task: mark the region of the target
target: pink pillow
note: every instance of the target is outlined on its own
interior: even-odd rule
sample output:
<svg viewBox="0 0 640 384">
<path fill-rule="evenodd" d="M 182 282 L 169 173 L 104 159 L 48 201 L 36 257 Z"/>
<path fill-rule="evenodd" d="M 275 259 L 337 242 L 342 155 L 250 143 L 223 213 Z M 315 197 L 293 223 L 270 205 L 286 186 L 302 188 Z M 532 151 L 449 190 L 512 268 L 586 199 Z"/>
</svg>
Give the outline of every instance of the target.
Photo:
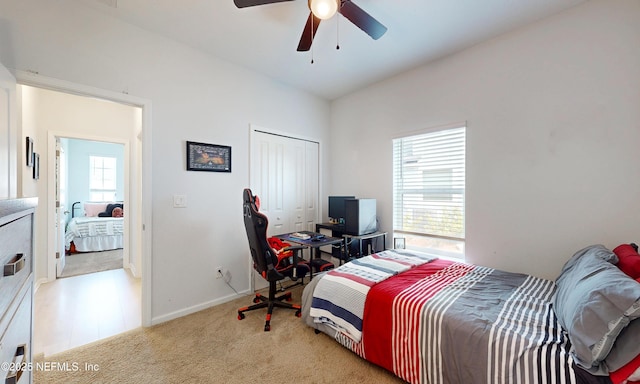
<svg viewBox="0 0 640 384">
<path fill-rule="evenodd" d="M 640 254 L 629 244 L 622 244 L 614 249 L 613 252 L 618 256 L 619 262 L 615 265 L 617 265 L 619 269 L 629 276 L 634 279 L 640 278 Z"/>
<path fill-rule="evenodd" d="M 90 217 L 97 217 L 100 212 L 104 212 L 106 209 L 107 203 L 84 203 L 84 206 L 85 216 Z"/>
</svg>

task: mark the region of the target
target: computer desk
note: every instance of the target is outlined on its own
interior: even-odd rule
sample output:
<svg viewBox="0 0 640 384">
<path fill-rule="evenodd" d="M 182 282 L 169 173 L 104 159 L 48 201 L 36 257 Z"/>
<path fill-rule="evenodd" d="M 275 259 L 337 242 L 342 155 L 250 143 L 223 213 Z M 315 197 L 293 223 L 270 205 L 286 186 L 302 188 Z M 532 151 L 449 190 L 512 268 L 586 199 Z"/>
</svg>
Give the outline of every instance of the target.
<svg viewBox="0 0 640 384">
<path fill-rule="evenodd" d="M 339 244 L 342 250 L 344 238 L 326 236 L 320 233 L 305 231 L 301 231 L 297 233 L 303 233 L 309 235 L 310 239 L 303 239 L 291 236 L 293 234 L 291 233 L 282 234 L 273 236 L 285 241 L 305 247 L 310 248 L 310 279 L 313 279 L 313 267 L 312 260 L 315 258 L 321 258 L 320 247 L 325 246 Z"/>
</svg>

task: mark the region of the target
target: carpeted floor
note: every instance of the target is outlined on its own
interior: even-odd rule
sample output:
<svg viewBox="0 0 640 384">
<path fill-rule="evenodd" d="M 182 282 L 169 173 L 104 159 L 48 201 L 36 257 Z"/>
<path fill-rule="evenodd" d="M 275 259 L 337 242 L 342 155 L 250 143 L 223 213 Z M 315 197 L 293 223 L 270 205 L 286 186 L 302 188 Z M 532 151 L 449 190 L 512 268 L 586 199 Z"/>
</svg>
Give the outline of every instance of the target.
<svg viewBox="0 0 640 384">
<path fill-rule="evenodd" d="M 252 296 L 245 297 L 175 320 L 147 328 L 140 328 L 127 333 L 48 357 L 39 356 L 33 359 L 44 367 L 53 365 L 57 369 L 35 370 L 34 384 L 81 383 L 334 383 L 403 383 L 400 379 L 383 369 L 367 362 L 323 334 L 317 334 L 290 311 L 276 308 L 273 314 L 270 333 L 263 331 L 266 310 L 247 312 L 245 320 L 237 321 L 237 308 L 251 304 Z M 294 302 L 299 303 L 302 287 L 292 289 Z"/>
<path fill-rule="evenodd" d="M 60 277 L 68 277 L 109 270 L 123 268 L 123 250 L 120 249 L 98 252 L 75 253 L 65 256 L 65 266 Z"/>
</svg>

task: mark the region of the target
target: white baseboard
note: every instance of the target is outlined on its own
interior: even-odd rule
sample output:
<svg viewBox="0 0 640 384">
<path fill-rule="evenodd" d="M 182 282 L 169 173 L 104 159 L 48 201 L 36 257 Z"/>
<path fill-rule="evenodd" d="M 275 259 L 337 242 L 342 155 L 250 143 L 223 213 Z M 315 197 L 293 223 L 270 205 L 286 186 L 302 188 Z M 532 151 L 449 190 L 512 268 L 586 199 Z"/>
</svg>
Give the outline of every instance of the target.
<svg viewBox="0 0 640 384">
<path fill-rule="evenodd" d="M 201 311 L 208 308 L 222 304 L 235 299 L 242 296 L 248 295 L 252 292 L 248 289 L 221 298 L 193 306 L 177 311 L 166 314 L 161 316 L 153 317 L 151 321 L 151 325 L 155 325 L 178 318 L 194 313 Z"/>
</svg>

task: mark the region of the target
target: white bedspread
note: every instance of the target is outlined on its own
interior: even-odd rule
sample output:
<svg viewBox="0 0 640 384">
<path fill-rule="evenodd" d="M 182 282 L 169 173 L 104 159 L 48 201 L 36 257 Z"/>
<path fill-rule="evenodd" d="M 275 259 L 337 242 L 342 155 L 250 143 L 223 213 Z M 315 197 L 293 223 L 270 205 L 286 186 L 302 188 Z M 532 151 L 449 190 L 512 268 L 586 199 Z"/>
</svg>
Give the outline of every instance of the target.
<svg viewBox="0 0 640 384">
<path fill-rule="evenodd" d="M 75 242 L 79 239 L 94 237 L 122 236 L 123 232 L 123 218 L 105 217 L 76 217 L 71 220 L 67 226 L 65 236 L 65 245 L 66 249 L 70 249 L 70 244 L 73 240 Z"/>
</svg>

